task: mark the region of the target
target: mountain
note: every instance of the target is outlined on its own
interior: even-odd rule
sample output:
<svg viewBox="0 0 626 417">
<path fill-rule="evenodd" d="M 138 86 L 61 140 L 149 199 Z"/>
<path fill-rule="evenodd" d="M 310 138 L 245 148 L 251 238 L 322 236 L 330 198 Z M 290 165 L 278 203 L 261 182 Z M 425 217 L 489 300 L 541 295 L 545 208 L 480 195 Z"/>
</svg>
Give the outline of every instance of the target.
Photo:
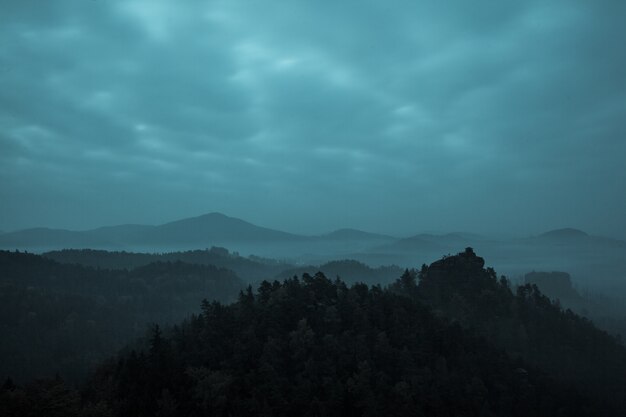
<svg viewBox="0 0 626 417">
<path fill-rule="evenodd" d="M 578 316 L 569 310 L 563 311 L 558 303 L 554 303 L 540 291 L 536 285 L 528 283 L 513 289 L 505 277 L 498 277 L 494 269 L 485 267 L 484 259 L 477 256 L 471 248 L 467 248 L 464 252 L 444 258 L 422 268 L 418 275 L 419 283 L 412 291 L 415 297 L 430 306 L 440 315 L 475 330 L 495 345 L 505 350 L 513 357 L 521 357 L 531 365 L 543 370 L 556 379 L 590 393 L 601 402 L 611 403 L 626 413 L 626 349 L 620 340 L 597 328 L 588 319 Z M 564 286 L 570 284 L 568 275 L 556 274 Z"/>
<path fill-rule="evenodd" d="M 175 221 L 156 226 L 134 225 L 129 225 L 99 228 L 90 232 L 100 237 L 110 239 L 128 245 L 165 246 L 191 245 L 198 247 L 237 242 L 261 242 L 296 241 L 306 239 L 300 236 L 254 225 L 248 222 L 219 213 L 210 213 L 204 215 Z"/>
<path fill-rule="evenodd" d="M 33 228 L 7 233 L 0 235 L 0 248 L 11 249 L 22 249 L 38 251 L 54 248 L 74 247 L 111 248 L 121 247 L 118 243 L 93 231 L 72 231 L 60 229 L 38 228 Z"/>
<path fill-rule="evenodd" d="M 37 251 L 54 249 L 77 248 L 117 249 L 141 248 L 151 250 L 173 247 L 185 247 L 192 248 L 226 245 L 234 243 L 254 244 L 280 242 L 298 242 L 307 241 L 306 237 L 257 226 L 242 220 L 217 213 L 211 213 L 196 217 L 184 219 L 156 226 L 134 224 L 105 227 L 84 231 L 74 231 L 40 228 L 28 229 L 0 235 L 0 248 L 33 250 Z"/>
<path fill-rule="evenodd" d="M 27 229 L 0 236 L 0 248 L 12 250 L 17 249 L 41 252 L 65 249 L 93 249 L 141 252 L 168 252 L 215 247 L 225 247 L 238 252 L 272 258 L 288 258 L 296 262 L 307 263 L 333 259 L 345 259 L 347 254 L 360 252 L 396 240 L 393 237 L 351 229 L 341 229 L 324 235 L 314 236 L 305 236 L 276 230 L 255 225 L 246 221 L 219 213 L 210 213 L 196 217 L 183 219 L 155 226 L 132 224 L 103 227 L 85 231 L 77 231 L 42 229 Z"/>
<path fill-rule="evenodd" d="M 590 237 L 586 232 L 573 228 L 563 228 L 549 231 L 539 235 L 540 238 L 551 239 L 565 240 L 580 239 L 586 239 Z"/>
<path fill-rule="evenodd" d="M 333 279 L 337 277 L 349 284 L 360 282 L 372 285 L 380 284 L 385 285 L 392 282 L 400 276 L 403 270 L 396 266 L 382 266 L 377 268 L 373 268 L 360 262 L 353 260 L 339 260 L 330 262 L 317 266 L 305 266 L 287 269 L 278 274 L 276 278 L 280 280 L 302 275 L 306 273 L 311 274 L 319 272 Z"/>
<path fill-rule="evenodd" d="M 7 378 L 0 388 L 0 407 L 7 415 L 176 416 L 218 415 L 325 416 L 363 415 L 506 416 L 626 416 L 626 349 L 620 340 L 596 328 L 593 323 L 550 301 L 533 283 L 513 288 L 505 277 L 500 277 L 469 247 L 464 252 L 443 257 L 418 270 L 407 270 L 391 286 L 348 285 L 339 279 L 329 279 L 322 273 L 261 283 L 255 293 L 250 286 L 231 304 L 198 300 L 206 294 L 231 294 L 237 279 L 230 271 L 207 266 L 157 262 L 131 270 L 103 270 L 60 264 L 37 255 L 0 251 L 0 347 L 2 370 L 15 374 L 16 364 L 47 372 L 91 364 L 122 338 L 137 332 L 137 322 L 201 305 L 199 311 L 173 327 L 154 325 L 145 336 L 100 365 L 79 392 L 64 386 L 60 376 L 20 386 Z M 557 281 L 567 285 L 569 277 L 558 274 Z"/>
<path fill-rule="evenodd" d="M 149 243 L 160 243 L 164 244 L 181 243 L 185 244 L 194 243 L 201 244 L 229 242 L 269 242 L 304 241 L 305 237 L 254 225 L 243 220 L 227 216 L 220 213 L 211 213 L 205 215 L 180 220 L 164 224 L 147 231 L 146 235 L 149 237 Z"/>
<path fill-rule="evenodd" d="M 132 242 L 142 238 L 139 238 L 157 227 L 155 226 L 132 224 L 128 224 L 126 225 L 107 226 L 91 230 L 90 233 L 98 237 L 107 241 L 128 242 Z"/>
<path fill-rule="evenodd" d="M 601 236 L 591 235 L 581 230 L 573 228 L 565 228 L 548 231 L 530 239 L 536 243 L 546 243 L 566 245 L 577 246 L 575 245 L 605 247 L 626 248 L 626 241 Z"/>
<path fill-rule="evenodd" d="M 501 273 L 521 281 L 526 273 L 536 270 L 544 270 L 566 271 L 571 275 L 573 284 L 582 290 L 598 291 L 607 295 L 626 292 L 626 242 L 606 237 L 589 234 L 577 229 L 568 228 L 548 231 L 539 235 L 521 238 L 509 237 L 492 238 L 468 233 L 432 234 L 419 234 L 369 249 L 365 249 L 360 253 L 350 254 L 349 258 L 364 262 L 370 265 L 387 265 L 392 264 L 409 267 L 428 263 L 442 255 L 454 253 L 459 247 L 472 247 L 484 254 Z"/>
<path fill-rule="evenodd" d="M 558 271 L 542 272 L 533 271 L 524 275 L 524 282 L 527 284 L 532 284 L 537 285 L 541 292 L 552 299 L 557 299 L 569 307 L 571 305 L 582 302 L 583 300 L 581 296 L 575 289 L 572 284 L 570 274 Z"/>
<path fill-rule="evenodd" d="M 85 403 L 102 401 L 112 416 L 263 415 L 281 416 L 304 415 L 341 416 L 345 415 L 538 416 L 556 415 L 579 416 L 624 415 L 624 347 L 580 317 L 561 311 L 532 287 L 524 287 L 516 294 L 470 249 L 439 260 L 417 273 L 407 271 L 388 289 L 357 284 L 350 287 L 340 280 L 330 280 L 321 273 L 260 284 L 257 292 L 243 291 L 235 304 L 203 303 L 202 312 L 169 331 L 155 327 L 141 350 L 129 351 L 103 365 L 94 375 L 85 398 Z M 466 323 L 452 318 L 459 312 L 467 312 L 471 321 Z M 505 331 L 511 346 L 499 343 L 500 330 Z"/>
<path fill-rule="evenodd" d="M 93 366 L 111 355 L 128 343 L 144 334 L 149 323 L 174 323 L 193 313 L 204 298 L 226 301 L 233 300 L 243 284 L 232 271 L 210 265 L 187 264 L 180 262 L 155 262 L 129 270 L 92 268 L 74 264 L 62 264 L 38 255 L 28 253 L 0 251 L 0 359 L 0 382 L 10 377 L 17 381 L 26 381 L 59 373 L 73 382 L 83 379 Z M 5 409 L 0 399 L 0 415 L 16 415 L 3 413 Z"/>
<path fill-rule="evenodd" d="M 412 253 L 421 252 L 436 253 L 439 255 L 446 253 L 452 248 L 452 244 L 443 237 L 429 234 L 419 234 L 414 236 L 400 239 L 390 244 L 379 247 L 377 250 L 388 252 L 408 252 Z"/>
<path fill-rule="evenodd" d="M 285 269 L 292 269 L 293 265 L 282 262 L 256 257 L 243 257 L 224 248 L 213 247 L 208 249 L 159 253 L 138 253 L 123 251 L 111 251 L 87 249 L 67 249 L 45 252 L 41 256 L 65 264 L 77 264 L 88 267 L 106 269 L 133 269 L 157 262 L 183 262 L 188 264 L 205 265 L 210 265 L 231 270 L 237 274 L 244 282 L 249 283 L 271 278 Z"/>
<path fill-rule="evenodd" d="M 375 241 L 391 241 L 397 239 L 391 236 L 367 232 L 355 229 L 347 228 L 339 229 L 327 234 L 321 235 L 320 238 L 326 240 L 343 240 L 348 241 L 352 240 L 359 241 L 364 241 L 368 240 Z"/>
<path fill-rule="evenodd" d="M 324 235 L 304 236 L 258 226 L 217 212 L 155 226 L 133 224 L 105 227 L 81 232 L 40 228 L 0 234 L 0 248 L 44 252 L 69 248 L 82 249 L 87 248 L 114 251 L 162 253 L 187 251 L 215 247 L 227 247 L 231 252 L 281 260 L 292 265 L 319 265 L 332 261 L 353 259 L 370 266 L 397 265 L 403 268 L 416 266 L 455 252 L 460 247 L 473 247 L 489 258 L 494 267 L 506 275 L 521 279 L 527 273 L 534 270 L 551 270 L 566 271 L 571 274 L 573 284 L 579 288 L 603 292 L 606 296 L 619 291 L 626 291 L 626 241 L 591 235 L 576 229 L 557 229 L 533 237 L 495 239 L 467 233 L 429 234 L 422 233 L 403 239 L 352 229 L 340 229 Z M 257 267 L 243 271 L 237 262 L 232 264 L 242 276 L 259 278 Z M 262 278 L 274 275 L 279 272 L 274 269 L 272 275 L 263 272 Z M 208 259 L 203 253 L 193 258 Z"/>
</svg>

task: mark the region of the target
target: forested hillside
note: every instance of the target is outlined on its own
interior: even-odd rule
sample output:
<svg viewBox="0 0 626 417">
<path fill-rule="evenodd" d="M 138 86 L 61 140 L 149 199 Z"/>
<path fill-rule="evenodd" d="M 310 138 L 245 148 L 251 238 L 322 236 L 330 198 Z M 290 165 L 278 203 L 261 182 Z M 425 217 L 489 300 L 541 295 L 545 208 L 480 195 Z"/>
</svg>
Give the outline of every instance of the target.
<svg viewBox="0 0 626 417">
<path fill-rule="evenodd" d="M 72 381 L 80 380 L 88 370 L 123 346 L 146 332 L 146 326 L 151 323 L 175 323 L 195 311 L 203 298 L 225 301 L 233 300 L 243 284 L 233 272 L 212 266 L 165 262 L 154 263 L 131 270 L 96 269 L 77 265 L 66 265 L 32 254 L 0 251 L 0 378 L 10 376 L 19 381 L 29 380 L 38 376 L 49 376 L 58 373 Z"/>
<path fill-rule="evenodd" d="M 459 324 L 436 316 L 415 297 L 416 284 L 412 275 L 408 273 L 390 290 L 358 284 L 348 288 L 341 280 L 331 281 L 321 274 L 262 284 L 256 294 L 249 290 L 241 294 L 237 303 L 227 306 L 217 303 L 204 303 L 201 314 L 175 327 L 166 335 L 155 329 L 146 351 L 130 353 L 102 368 L 86 392 L 93 403 L 105 401 L 116 415 L 157 415 L 167 412 L 171 415 L 359 415 L 569 415 L 601 415 L 614 410 L 615 404 L 604 404 L 586 392 L 583 385 L 574 387 L 558 381 L 521 359 L 514 359 Z"/>
<path fill-rule="evenodd" d="M 537 286 L 528 284 L 512 289 L 505 277 L 498 278 L 493 268 L 484 268 L 484 260 L 468 248 L 465 252 L 442 259 L 422 268 L 417 274 L 419 285 L 414 286 L 404 284 L 403 291 L 413 294 L 414 298 L 430 306 L 436 315 L 455 321 L 485 337 L 496 346 L 505 349 L 511 357 L 520 357 L 565 383 L 572 384 L 606 402 L 616 404 L 621 410 L 626 410 L 626 350 L 618 339 L 599 329 L 589 320 L 561 307 L 540 292 Z M 412 282 L 406 279 L 399 282 Z"/>
<path fill-rule="evenodd" d="M 534 271 L 525 275 L 524 279 L 525 283 L 534 284 L 547 296 L 556 301 L 564 308 L 568 308 L 577 313 L 592 320 L 596 326 L 616 335 L 626 341 L 626 298 L 618 292 L 614 292 L 610 296 L 588 291 L 580 292 L 573 286 L 570 275 L 564 272 L 553 271 L 549 272 L 538 272 Z"/>
<path fill-rule="evenodd" d="M 46 410 L 53 401 L 61 415 L 128 416 L 191 416 L 214 415 L 245 416 L 423 415 L 432 416 L 626 416 L 626 348 L 615 338 L 596 328 L 591 322 L 552 302 L 531 284 L 512 289 L 507 279 L 484 267 L 484 261 L 469 248 L 457 255 L 447 256 L 418 271 L 407 271 L 388 288 L 359 283 L 349 286 L 340 279 L 330 280 L 321 273 L 261 283 L 256 292 L 250 287 L 240 292 L 237 301 L 231 304 L 204 300 L 199 313 L 173 326 L 153 326 L 147 339 L 103 363 L 80 392 L 67 389 L 60 379 L 21 386 L 7 380 L 0 395 L 0 405 L 24 416 L 27 410 Z"/>
<path fill-rule="evenodd" d="M 374 268 L 360 262 L 353 260 L 339 260 L 327 262 L 319 266 L 305 266 L 284 270 L 275 278 L 282 280 L 296 276 L 300 276 L 306 273 L 322 272 L 323 274 L 331 279 L 338 277 L 343 281 L 349 284 L 358 282 L 373 285 L 379 284 L 384 285 L 392 283 L 402 273 L 402 269 L 396 266 L 381 266 Z"/>
<path fill-rule="evenodd" d="M 43 256 L 61 263 L 78 264 L 97 268 L 120 269 L 131 269 L 155 262 L 182 262 L 191 264 L 210 265 L 234 271 L 244 282 L 253 282 L 268 279 L 293 266 L 284 262 L 263 258 L 256 256 L 243 257 L 236 253 L 220 247 L 213 247 L 209 249 L 177 252 L 155 253 L 142 253 L 119 251 L 112 251 L 85 249 L 69 249 L 46 252 Z"/>
</svg>

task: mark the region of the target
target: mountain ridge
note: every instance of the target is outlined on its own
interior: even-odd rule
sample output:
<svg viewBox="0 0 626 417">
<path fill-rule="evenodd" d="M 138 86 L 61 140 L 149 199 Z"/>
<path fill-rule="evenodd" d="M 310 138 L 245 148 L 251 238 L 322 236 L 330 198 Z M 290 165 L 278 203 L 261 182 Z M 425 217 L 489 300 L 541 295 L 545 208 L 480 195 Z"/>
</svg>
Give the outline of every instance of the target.
<svg viewBox="0 0 626 417">
<path fill-rule="evenodd" d="M 390 235 L 369 232 L 358 229 L 350 228 L 340 228 L 325 234 L 319 235 L 320 238 L 327 239 L 360 239 L 383 240 L 398 239 Z"/>
<path fill-rule="evenodd" d="M 578 239 L 591 237 L 589 234 L 579 229 L 573 228 L 562 228 L 550 230 L 539 235 L 538 237 L 543 238 L 578 238 Z"/>
<path fill-rule="evenodd" d="M 614 275 L 619 267 L 620 254 L 626 247 L 626 241 L 588 234 L 576 228 L 553 229 L 534 236 L 501 239 L 463 232 L 454 232 L 443 234 L 420 233 L 404 238 L 350 228 L 341 228 L 324 234 L 306 235 L 268 228 L 217 212 L 211 212 L 202 215 L 180 219 L 157 225 L 127 224 L 100 227 L 81 231 L 46 228 L 32 228 L 0 234 L 0 248 L 11 250 L 25 250 L 39 253 L 64 249 L 92 249 L 154 253 L 182 251 L 214 247 L 225 247 L 243 254 L 274 258 L 279 257 L 299 264 L 320 263 L 335 259 L 353 258 L 371 265 L 393 264 L 410 266 L 453 251 L 459 247 L 473 246 L 486 254 L 507 273 L 520 273 L 537 268 L 568 268 L 568 263 L 552 261 L 567 258 L 579 263 L 583 259 L 594 257 L 606 251 L 611 263 L 604 275 Z M 517 260 L 526 264 L 523 271 L 515 264 Z M 545 253 L 550 253 L 551 258 L 540 259 Z"/>
<path fill-rule="evenodd" d="M 145 245 L 159 247 L 163 245 L 189 245 L 209 247 L 236 241 L 249 242 L 286 241 L 284 242 L 305 241 L 307 237 L 255 225 L 246 221 L 215 212 L 181 219 L 156 225 L 129 224 L 106 226 L 80 231 L 40 227 L 24 229 L 0 235 L 0 248 L 38 249 L 88 248 L 103 249 L 110 248 L 121 249 L 135 245 Z"/>
</svg>

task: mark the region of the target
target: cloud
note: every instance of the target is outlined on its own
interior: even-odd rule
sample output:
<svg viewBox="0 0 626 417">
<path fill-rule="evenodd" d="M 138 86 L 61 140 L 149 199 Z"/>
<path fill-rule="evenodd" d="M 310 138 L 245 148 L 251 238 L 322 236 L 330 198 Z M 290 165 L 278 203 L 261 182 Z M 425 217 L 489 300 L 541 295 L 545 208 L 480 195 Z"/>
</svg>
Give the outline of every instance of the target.
<svg viewBox="0 0 626 417">
<path fill-rule="evenodd" d="M 624 164 L 626 91 L 623 17 L 626 6 L 616 1 L 497 2 L 431 1 L 384 4 L 375 1 L 311 2 L 190 1 L 178 4 L 163 0 L 111 0 L 38 2 L 21 0 L 5 2 L 0 20 L 0 187 L 2 230 L 44 224 L 74 228 L 129 222 L 154 223 L 216 209 L 270 226 L 309 232 L 347 226 L 400 233 L 428 229 L 534 233 L 548 227 L 573 226 L 615 235 L 626 235 L 622 213 L 626 208 Z M 600 205 L 609 215 L 593 212 Z"/>
</svg>

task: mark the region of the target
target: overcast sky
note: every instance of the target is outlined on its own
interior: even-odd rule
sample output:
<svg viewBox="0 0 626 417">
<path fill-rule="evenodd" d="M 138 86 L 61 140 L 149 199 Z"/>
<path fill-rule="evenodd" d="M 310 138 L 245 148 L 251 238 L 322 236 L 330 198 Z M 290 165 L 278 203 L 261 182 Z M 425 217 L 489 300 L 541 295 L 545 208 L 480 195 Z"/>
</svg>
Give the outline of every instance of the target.
<svg viewBox="0 0 626 417">
<path fill-rule="evenodd" d="M 626 238 L 626 1 L 501 1 L 330 1 L 14 0 L 3 0 L 0 6 L 0 230 L 40 226 L 80 229 L 123 223 L 154 224 L 215 211 L 266 226 L 294 232 L 315 233 L 345 227 L 407 235 L 421 231 L 463 231 L 528 235 L 559 227 L 576 227 L 594 233 Z"/>
</svg>

